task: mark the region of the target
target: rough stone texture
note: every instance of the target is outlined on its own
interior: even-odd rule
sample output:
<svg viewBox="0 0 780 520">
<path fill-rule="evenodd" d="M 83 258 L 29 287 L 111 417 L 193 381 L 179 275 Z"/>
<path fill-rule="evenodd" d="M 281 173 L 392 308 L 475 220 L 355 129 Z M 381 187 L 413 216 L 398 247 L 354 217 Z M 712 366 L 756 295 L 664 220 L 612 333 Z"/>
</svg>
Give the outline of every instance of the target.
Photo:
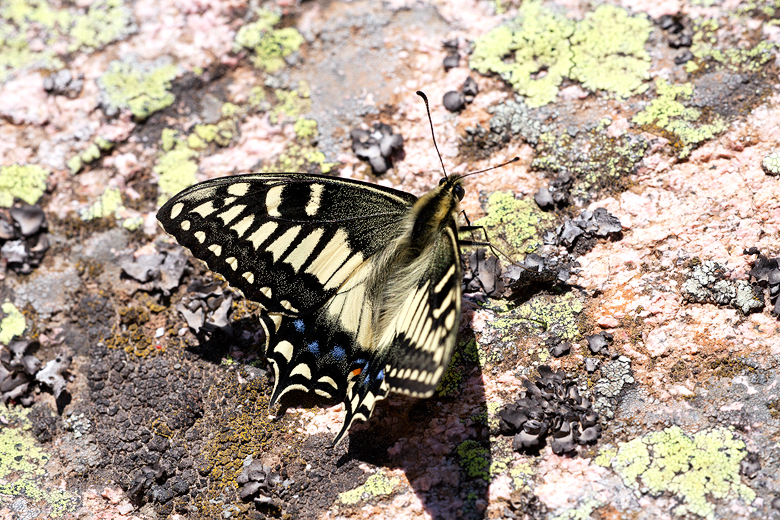
<svg viewBox="0 0 780 520">
<path fill-rule="evenodd" d="M 137 0 L 133 2 L 0 2 L 0 236 L 0 335 L 5 353 L 0 392 L 14 392 L 17 376 L 50 365 L 57 374 L 60 399 L 46 384 L 32 385 L 0 407 L 0 518 L 206 518 L 774 518 L 780 516 L 780 373 L 780 195 L 777 7 L 772 3 L 626 2 L 607 4 L 464 0 L 246 3 Z M 423 401 L 392 394 L 366 424 L 355 424 L 343 443 L 330 447 L 344 410 L 314 396 L 290 393 L 276 410 L 268 410 L 270 379 L 256 305 L 242 298 L 161 232 L 154 215 L 165 199 L 196 181 L 249 171 L 306 171 L 360 179 L 421 195 L 438 184 L 441 168 L 417 89 L 428 95 L 439 150 L 449 173 L 467 173 L 519 157 L 512 165 L 467 177 L 462 205 L 471 222 L 493 213 L 488 239 L 503 251 L 470 252 L 459 344 L 435 397 Z M 510 437 L 498 435 L 500 412 L 546 375 L 544 365 L 568 375 L 552 389 L 581 388 L 593 402 L 602 432 L 595 444 L 566 443 L 563 457 L 547 446 L 535 453 L 515 453 Z M 384 128 L 403 138 L 403 149 L 370 148 L 382 178 L 352 150 L 351 130 Z M 499 39 L 485 47 L 485 34 L 516 36 L 534 50 L 533 60 L 516 64 Z M 513 78 L 481 74 L 468 67 L 478 40 L 480 58 L 523 69 Z M 550 56 L 570 48 L 572 67 L 552 83 Z M 440 103 L 448 91 L 461 91 L 466 105 L 451 113 Z M 36 346 L 11 364 L 13 341 Z M 532 92 L 541 83 L 552 94 L 545 105 Z M 550 397 L 535 404 L 555 407 L 564 400 Z M 512 91 L 521 82 L 527 97 Z"/>
</svg>

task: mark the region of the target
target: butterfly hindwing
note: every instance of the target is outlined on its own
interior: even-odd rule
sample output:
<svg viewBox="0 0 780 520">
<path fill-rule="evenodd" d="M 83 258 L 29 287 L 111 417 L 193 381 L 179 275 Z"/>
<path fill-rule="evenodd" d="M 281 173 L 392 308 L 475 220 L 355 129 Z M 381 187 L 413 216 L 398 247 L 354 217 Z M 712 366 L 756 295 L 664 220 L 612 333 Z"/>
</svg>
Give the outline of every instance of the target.
<svg viewBox="0 0 780 520">
<path fill-rule="evenodd" d="M 442 233 L 434 247 L 427 267 L 414 288 L 407 295 L 401 311 L 392 322 L 386 334 L 392 336 L 392 345 L 389 350 L 388 359 L 387 379 L 390 390 L 419 397 L 428 397 L 432 395 L 449 363 L 456 341 L 460 321 L 461 289 L 462 276 L 460 262 L 456 227 L 453 221 Z"/>
<path fill-rule="evenodd" d="M 296 174 L 251 174 L 216 179 L 195 185 L 172 198 L 158 211 L 158 218 L 167 232 L 236 288 L 269 311 L 293 315 L 303 315 L 316 310 L 333 295 L 354 270 L 393 240 L 400 231 L 399 225 L 416 198 L 410 194 L 361 182 L 316 175 Z"/>
</svg>

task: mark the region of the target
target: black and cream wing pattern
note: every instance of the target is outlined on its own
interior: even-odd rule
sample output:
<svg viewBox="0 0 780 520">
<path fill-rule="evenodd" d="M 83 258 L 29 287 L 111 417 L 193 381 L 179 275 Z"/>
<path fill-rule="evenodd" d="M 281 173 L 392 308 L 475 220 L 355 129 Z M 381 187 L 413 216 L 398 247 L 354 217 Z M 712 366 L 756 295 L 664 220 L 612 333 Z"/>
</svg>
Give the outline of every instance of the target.
<svg viewBox="0 0 780 520">
<path fill-rule="evenodd" d="M 460 320 L 461 272 L 455 217 L 462 190 L 458 177 L 451 177 L 420 199 L 408 193 L 358 181 L 310 174 L 282 173 L 238 175 L 202 182 L 177 194 L 158 211 L 158 218 L 164 229 L 233 286 L 264 309 L 259 317 L 266 333 L 266 354 L 275 375 L 271 406 L 289 390 L 309 391 L 345 402 L 346 419 L 334 442 L 339 442 L 355 419 L 368 420 L 377 401 L 384 398 L 390 390 L 424 397 L 431 396 L 450 360 Z"/>
</svg>

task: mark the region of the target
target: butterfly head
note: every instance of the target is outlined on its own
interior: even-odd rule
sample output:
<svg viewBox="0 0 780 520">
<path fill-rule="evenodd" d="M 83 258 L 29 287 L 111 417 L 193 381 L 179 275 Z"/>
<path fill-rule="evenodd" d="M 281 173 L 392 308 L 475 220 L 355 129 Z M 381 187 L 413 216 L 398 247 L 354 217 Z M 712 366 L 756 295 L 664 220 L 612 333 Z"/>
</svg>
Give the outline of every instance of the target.
<svg viewBox="0 0 780 520">
<path fill-rule="evenodd" d="M 466 194 L 463 185 L 462 176 L 451 175 L 443 177 L 438 184 L 443 187 L 444 190 L 450 193 L 456 202 L 460 202 Z"/>
</svg>

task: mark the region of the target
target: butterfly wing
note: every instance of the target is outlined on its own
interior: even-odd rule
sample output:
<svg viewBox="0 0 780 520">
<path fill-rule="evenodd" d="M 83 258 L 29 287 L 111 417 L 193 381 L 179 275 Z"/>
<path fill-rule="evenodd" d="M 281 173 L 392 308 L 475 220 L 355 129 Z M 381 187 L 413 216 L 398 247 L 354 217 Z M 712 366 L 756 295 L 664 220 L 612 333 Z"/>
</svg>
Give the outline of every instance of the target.
<svg viewBox="0 0 780 520">
<path fill-rule="evenodd" d="M 386 348 L 382 345 L 389 343 L 386 371 L 386 380 L 390 390 L 419 397 L 430 397 L 437 387 L 444 372 L 449 364 L 456 343 L 461 313 L 461 285 L 462 277 L 456 225 L 453 220 L 442 232 L 434 247 L 425 270 L 422 270 L 418 281 L 408 293 L 380 342 L 379 351 Z"/>
<path fill-rule="evenodd" d="M 198 184 L 179 193 L 163 205 L 157 216 L 164 229 L 212 270 L 222 275 L 235 288 L 270 312 L 299 316 L 314 312 L 333 296 L 355 270 L 400 234 L 399 223 L 417 198 L 410 194 L 362 182 L 325 176 L 291 173 L 242 175 L 215 179 Z"/>
</svg>

